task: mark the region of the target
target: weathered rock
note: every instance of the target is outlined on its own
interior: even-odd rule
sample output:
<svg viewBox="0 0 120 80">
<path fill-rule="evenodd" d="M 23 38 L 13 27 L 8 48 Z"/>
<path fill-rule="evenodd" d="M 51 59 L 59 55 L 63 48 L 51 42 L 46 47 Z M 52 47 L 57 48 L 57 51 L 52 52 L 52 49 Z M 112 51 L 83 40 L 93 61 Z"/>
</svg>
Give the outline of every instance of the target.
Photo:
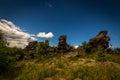
<svg viewBox="0 0 120 80">
<path fill-rule="evenodd" d="M 85 50 L 82 46 L 80 46 L 75 50 L 77 53 L 76 57 L 77 56 L 81 56 L 85 55 L 86 51 Z"/>
<path fill-rule="evenodd" d="M 105 31 L 100 31 L 98 35 L 95 37 L 89 40 L 89 43 L 91 47 L 91 51 L 94 52 L 97 50 L 98 46 L 100 46 L 104 49 L 103 50 L 107 51 L 107 50 L 109 47 L 109 42 L 110 38 L 111 37 L 107 36 L 108 31 L 104 30 Z"/>
<path fill-rule="evenodd" d="M 53 53 L 57 52 L 56 51 L 56 47 L 49 47 L 48 50 L 48 52 Z"/>
<path fill-rule="evenodd" d="M 66 41 L 67 39 L 66 35 L 61 35 L 59 38 L 58 47 L 57 48 L 57 52 L 64 53 L 70 51 L 72 47 L 69 45 L 68 45 Z"/>
<path fill-rule="evenodd" d="M 53 47 L 49 46 L 48 51 L 48 55 L 52 55 L 51 56 L 56 54 L 57 52 L 57 47 Z"/>
<path fill-rule="evenodd" d="M 32 41 L 34 42 L 29 42 L 27 46 L 24 48 L 24 52 L 34 51 L 35 50 L 38 43 L 37 41 Z"/>
<path fill-rule="evenodd" d="M 23 51 L 24 51 L 24 57 L 25 59 L 29 59 L 35 56 L 31 53 L 34 53 L 36 49 L 38 42 L 36 41 L 32 41 L 34 42 L 29 42 L 27 46 L 25 47 Z"/>
</svg>

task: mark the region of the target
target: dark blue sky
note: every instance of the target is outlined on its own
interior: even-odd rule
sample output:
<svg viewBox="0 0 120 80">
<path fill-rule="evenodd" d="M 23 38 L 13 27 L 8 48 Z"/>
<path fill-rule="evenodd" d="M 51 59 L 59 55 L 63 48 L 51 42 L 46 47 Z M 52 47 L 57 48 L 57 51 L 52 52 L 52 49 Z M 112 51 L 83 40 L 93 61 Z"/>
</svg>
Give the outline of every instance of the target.
<svg viewBox="0 0 120 80">
<path fill-rule="evenodd" d="M 54 36 L 51 40 L 50 38 L 50 44 L 53 45 L 57 45 L 58 41 L 58 37 L 63 34 L 66 34 L 68 38 L 68 43 L 75 46 L 76 45 L 82 45 L 80 44 L 84 41 L 87 41 L 97 35 L 98 32 L 102 30 L 108 30 L 109 32 L 109 34 L 107 34 L 111 37 L 111 41 L 110 42 L 113 46 L 114 47 L 120 47 L 120 1 L 118 0 L 0 0 L 0 18 L 12 21 L 14 23 L 19 26 L 23 29 L 29 33 L 33 34 L 37 34 L 39 32 L 47 32 L 45 33 L 51 32 L 55 35 Z M 39 41 L 44 40 L 40 38 Z"/>
</svg>

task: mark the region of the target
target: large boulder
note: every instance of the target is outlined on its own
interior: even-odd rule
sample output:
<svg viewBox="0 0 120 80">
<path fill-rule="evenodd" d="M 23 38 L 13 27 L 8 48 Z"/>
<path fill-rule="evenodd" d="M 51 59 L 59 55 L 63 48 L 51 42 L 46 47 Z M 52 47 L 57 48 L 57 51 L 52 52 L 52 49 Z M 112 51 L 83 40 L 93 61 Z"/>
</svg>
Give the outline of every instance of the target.
<svg viewBox="0 0 120 80">
<path fill-rule="evenodd" d="M 94 52 L 98 49 L 98 46 L 101 46 L 104 51 L 108 51 L 109 47 L 109 44 L 110 38 L 111 37 L 107 36 L 108 31 L 104 30 L 105 31 L 101 31 L 97 34 L 99 35 L 95 35 L 97 36 L 89 40 L 89 43 L 91 47 L 91 51 Z"/>
<path fill-rule="evenodd" d="M 66 41 L 67 39 L 66 35 L 61 35 L 59 38 L 58 47 L 57 48 L 57 52 L 64 53 L 69 51 L 73 48 L 69 45 L 68 45 Z"/>
</svg>

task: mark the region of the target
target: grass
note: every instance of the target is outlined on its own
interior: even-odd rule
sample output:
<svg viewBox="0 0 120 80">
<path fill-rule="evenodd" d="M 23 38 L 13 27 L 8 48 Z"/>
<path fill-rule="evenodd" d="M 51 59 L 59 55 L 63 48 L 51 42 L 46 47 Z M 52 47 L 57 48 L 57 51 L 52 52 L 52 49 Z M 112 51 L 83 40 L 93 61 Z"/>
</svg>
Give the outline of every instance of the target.
<svg viewBox="0 0 120 80">
<path fill-rule="evenodd" d="M 119 63 L 120 65 L 120 55 L 118 54 L 106 54 L 106 58 L 107 60 L 112 62 Z"/>
<path fill-rule="evenodd" d="M 42 60 L 35 59 L 31 60 L 24 60 L 16 62 L 15 67 L 11 70 L 5 73 L 0 75 L 0 80 L 120 80 L 120 64 L 118 60 L 120 59 L 120 55 L 114 55 L 108 54 L 106 55 L 107 61 L 103 62 L 97 62 L 93 59 L 94 55 L 95 54 L 92 54 L 82 58 L 80 57 L 67 58 L 63 56 L 57 56 L 46 58 Z"/>
<path fill-rule="evenodd" d="M 70 71 L 70 75 L 69 73 L 70 77 L 69 76 L 68 80 L 75 80 L 73 79 L 77 78 L 84 80 L 119 80 L 120 78 L 120 72 L 117 72 L 120 71 L 120 68 L 119 71 L 117 67 L 117 70 L 116 67 L 110 64 L 106 64 L 100 63 L 101 64 L 97 64 L 94 66 L 78 66 L 74 68 L 71 70 Z"/>
</svg>

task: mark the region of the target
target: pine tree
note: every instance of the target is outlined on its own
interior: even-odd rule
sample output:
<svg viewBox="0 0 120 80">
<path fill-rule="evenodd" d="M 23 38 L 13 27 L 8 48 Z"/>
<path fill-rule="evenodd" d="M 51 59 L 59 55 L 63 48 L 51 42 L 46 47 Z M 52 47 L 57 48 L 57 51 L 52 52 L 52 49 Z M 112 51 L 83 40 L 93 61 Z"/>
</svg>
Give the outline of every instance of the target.
<svg viewBox="0 0 120 80">
<path fill-rule="evenodd" d="M 100 45 L 99 47 L 98 45 L 98 49 L 95 56 L 96 61 L 102 61 L 102 62 L 106 61 L 105 52 Z"/>
</svg>

